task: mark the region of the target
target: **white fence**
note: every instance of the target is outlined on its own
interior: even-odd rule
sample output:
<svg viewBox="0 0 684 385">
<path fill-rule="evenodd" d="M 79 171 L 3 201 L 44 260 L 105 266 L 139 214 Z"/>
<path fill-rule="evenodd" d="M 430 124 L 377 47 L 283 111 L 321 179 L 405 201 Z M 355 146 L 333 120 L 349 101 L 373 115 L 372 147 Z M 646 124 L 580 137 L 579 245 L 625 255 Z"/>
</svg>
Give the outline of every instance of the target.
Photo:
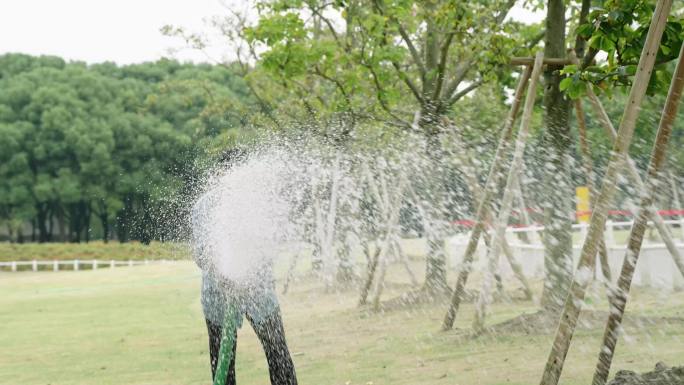
<svg viewBox="0 0 684 385">
<path fill-rule="evenodd" d="M 659 242 L 645 239 L 642 247 L 633 282 L 635 286 L 640 286 L 680 290 L 684 288 L 684 279 L 675 264 L 665 245 Z M 514 255 L 528 277 L 542 278 L 544 274 L 544 247 L 541 241 L 541 236 L 544 230 L 544 226 L 528 226 L 516 228 L 511 227 L 507 229 L 506 237 Z M 613 280 L 617 280 L 626 250 L 625 239 L 617 240 L 616 230 L 630 231 L 633 221 L 619 222 L 607 221 L 604 233 Z M 449 256 L 450 264 L 453 268 L 459 268 L 469 237 L 469 233 L 462 233 L 448 239 L 446 243 L 446 251 Z M 675 239 L 675 247 L 684 255 L 684 226 L 680 220 L 666 220 Z M 580 251 L 587 233 L 588 224 L 575 224 L 572 229 L 580 235 L 575 237 L 573 244 L 573 256 L 577 265 Z M 486 267 L 486 247 L 481 239 L 476 254 L 475 270 L 483 271 Z M 507 261 L 502 255 L 498 265 L 500 274 L 507 277 L 512 277 L 513 273 Z M 597 257 L 596 276 L 600 278 L 601 271 Z M 623 239 L 627 233 L 621 233 Z M 527 237 L 520 237 L 523 233 Z"/>
<path fill-rule="evenodd" d="M 106 261 L 94 259 L 88 260 L 76 260 L 59 260 L 47 261 L 43 260 L 21 261 L 0 262 L 0 270 L 5 270 L 8 266 L 10 271 L 15 272 L 22 270 L 29 270 L 29 269 L 21 269 L 21 267 L 31 266 L 30 271 L 47 270 L 60 271 L 62 265 L 68 270 L 77 271 L 88 267 L 94 271 L 100 268 L 129 267 L 137 265 L 147 265 L 153 263 L 159 263 L 163 264 L 173 262 L 172 260 L 112 260 Z"/>
</svg>

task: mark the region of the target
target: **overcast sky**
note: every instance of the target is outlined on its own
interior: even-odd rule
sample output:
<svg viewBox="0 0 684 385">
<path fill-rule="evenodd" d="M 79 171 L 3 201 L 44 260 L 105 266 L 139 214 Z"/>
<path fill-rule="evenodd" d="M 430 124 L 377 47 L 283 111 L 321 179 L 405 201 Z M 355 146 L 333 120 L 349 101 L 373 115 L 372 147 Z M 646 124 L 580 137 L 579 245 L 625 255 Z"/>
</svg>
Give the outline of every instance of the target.
<svg viewBox="0 0 684 385">
<path fill-rule="evenodd" d="M 209 31 L 209 27 L 204 26 L 204 19 L 227 12 L 219 0 L 4 0 L 0 0 L 0 53 L 19 52 L 35 55 L 55 55 L 71 60 L 79 60 L 91 63 L 106 61 L 113 61 L 122 64 L 154 60 L 170 55 L 168 50 L 183 48 L 182 42 L 162 35 L 158 30 L 165 25 L 182 26 L 193 31 Z M 172 55 L 179 60 L 207 61 L 207 54 L 184 48 Z M 511 16 L 521 20 L 538 21 L 540 16 L 515 8 Z M 209 57 L 215 60 L 227 57 L 229 53 L 217 46 L 208 48 Z"/>
</svg>

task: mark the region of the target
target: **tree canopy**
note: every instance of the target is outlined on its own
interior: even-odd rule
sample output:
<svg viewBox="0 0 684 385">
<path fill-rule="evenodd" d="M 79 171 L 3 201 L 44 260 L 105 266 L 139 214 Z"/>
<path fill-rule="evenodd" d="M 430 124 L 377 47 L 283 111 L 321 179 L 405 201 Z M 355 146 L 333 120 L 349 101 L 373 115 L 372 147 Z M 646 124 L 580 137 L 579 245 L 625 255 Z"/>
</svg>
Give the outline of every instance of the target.
<svg viewBox="0 0 684 385">
<path fill-rule="evenodd" d="M 19 241 L 25 238 L 26 222 L 32 225 L 31 239 L 39 241 L 88 240 L 93 234 L 106 240 L 114 235 L 122 241 L 133 239 L 149 242 L 153 238 L 166 238 L 177 226 L 164 226 L 178 209 L 184 195 L 193 187 L 193 180 L 203 166 L 203 159 L 219 156 L 222 149 L 235 143 L 237 130 L 245 124 L 245 111 L 251 102 L 244 81 L 229 68 L 219 66 L 183 64 L 168 60 L 120 67 L 110 62 L 90 66 L 76 62 L 68 63 L 58 57 L 34 57 L 17 54 L 0 55 L 0 149 L 0 218 Z M 91 224 L 91 218 L 96 218 L 99 224 Z"/>
</svg>

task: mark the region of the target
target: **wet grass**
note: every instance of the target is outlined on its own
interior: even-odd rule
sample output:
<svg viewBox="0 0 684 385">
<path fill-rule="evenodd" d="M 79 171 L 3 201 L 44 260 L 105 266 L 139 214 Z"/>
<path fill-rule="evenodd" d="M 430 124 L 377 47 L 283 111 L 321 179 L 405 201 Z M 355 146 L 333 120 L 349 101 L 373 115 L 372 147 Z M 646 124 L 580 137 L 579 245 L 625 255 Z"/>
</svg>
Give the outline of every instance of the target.
<svg viewBox="0 0 684 385">
<path fill-rule="evenodd" d="M 200 274 L 191 262 L 182 261 L 174 264 L 75 272 L 0 273 L 0 384 L 160 384 L 210 384 L 204 321 L 199 303 Z M 471 303 L 463 306 L 456 325 L 460 330 L 444 333 L 438 330 L 444 311 L 444 305 L 428 305 L 382 313 L 357 309 L 357 291 L 325 293 L 315 279 L 302 278 L 291 286 L 290 293 L 281 299 L 287 335 L 301 384 L 489 384 L 537 384 L 550 347 L 552 335 L 509 334 L 472 338 L 462 331 L 469 328 L 473 313 Z M 639 371 L 651 369 L 657 361 L 684 365 L 684 324 L 666 324 L 652 329 L 628 329 L 619 343 L 614 368 L 626 368 Z M 602 332 L 598 329 L 580 331 L 576 336 L 567 360 L 562 384 L 586 384 L 590 382 Z M 268 376 L 264 358 L 257 339 L 246 323 L 238 339 L 238 384 L 268 384 Z M 628 308 L 631 313 L 684 317 L 684 299 L 682 295 L 642 290 L 636 292 Z M 489 323 L 502 321 L 537 308 L 533 302 L 494 305 Z M 388 298 L 408 289 L 404 271 L 393 265 L 389 272 Z M 600 290 L 593 294 L 592 308 L 606 309 Z M 419 270 L 421 261 L 414 261 L 414 267 Z"/>
</svg>

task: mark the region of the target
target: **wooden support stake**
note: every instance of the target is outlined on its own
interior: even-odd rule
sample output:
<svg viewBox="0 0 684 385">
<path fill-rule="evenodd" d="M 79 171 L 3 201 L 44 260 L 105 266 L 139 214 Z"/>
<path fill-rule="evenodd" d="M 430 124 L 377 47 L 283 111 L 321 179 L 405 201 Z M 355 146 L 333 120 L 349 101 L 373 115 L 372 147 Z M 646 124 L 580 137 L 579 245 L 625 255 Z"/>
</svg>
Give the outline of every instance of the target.
<svg viewBox="0 0 684 385">
<path fill-rule="evenodd" d="M 672 191 L 673 199 L 677 210 L 682 210 L 680 195 L 675 176 L 671 171 L 669 174 L 669 179 Z M 684 240 L 684 216 L 680 214 L 676 216 L 679 220 L 680 231 L 682 236 L 682 240 Z"/>
<path fill-rule="evenodd" d="M 680 272 L 684 277 L 684 259 L 675 244 L 671 233 L 658 213 L 651 208 L 649 215 L 661 237 Z M 598 117 L 609 137 L 615 141 L 617 134 L 603 106 L 598 98 L 589 86 L 587 89 L 587 95 Z M 632 158 L 627 155 L 625 160 L 627 175 L 635 185 L 638 191 L 643 191 L 645 186 L 639 174 L 636 166 Z"/>
<path fill-rule="evenodd" d="M 284 295 L 288 293 L 290 283 L 294 276 L 294 272 L 299 258 L 300 253 L 298 252 L 293 255 L 293 256 L 290 262 L 290 264 L 287 271 L 282 293 Z"/>
<path fill-rule="evenodd" d="M 373 299 L 372 303 L 375 310 L 378 310 L 380 306 L 380 300 L 384 287 L 384 283 L 388 262 L 388 254 L 391 243 L 395 236 L 394 233 L 399 222 L 399 218 L 400 214 L 399 205 L 402 199 L 404 189 L 407 183 L 406 179 L 402 176 L 397 187 L 398 191 L 393 202 L 389 199 L 389 193 L 387 186 L 383 186 L 386 194 L 386 205 L 387 209 L 396 208 L 388 213 L 389 216 L 387 220 L 387 229 L 381 252 L 379 256 L 379 265 L 378 278 L 375 286 Z"/>
<path fill-rule="evenodd" d="M 399 260 L 404 267 L 411 282 L 412 286 L 416 287 L 420 285 L 416 277 L 409 264 L 409 261 L 407 256 L 400 244 L 399 239 L 395 236 L 393 240 L 393 247 L 397 254 Z"/>
<path fill-rule="evenodd" d="M 673 0 L 659 0 L 655 9 L 636 72 L 611 155 L 603 180 L 602 187 L 592 214 L 589 230 L 580 255 L 580 263 L 570 288 L 570 292 L 561 314 L 558 328 L 554 340 L 541 380 L 541 385 L 557 385 L 561 375 L 564 363 L 579 317 L 587 286 L 591 279 L 591 266 L 595 258 L 600 237 L 605 225 L 608 209 L 613 199 L 619 169 L 625 159 L 629 149 L 642 102 L 650 79 L 659 45 Z"/>
<path fill-rule="evenodd" d="M 583 165 L 589 191 L 590 211 L 597 194 L 594 182 L 594 175 L 591 157 L 586 134 L 586 125 L 584 113 L 581 100 L 578 99 L 574 101 L 575 110 L 578 123 L 578 128 Z M 599 241 L 599 254 L 602 274 L 608 285 L 613 281 L 608 259 L 608 253 L 603 234 L 601 234 Z"/>
<path fill-rule="evenodd" d="M 483 196 L 483 192 L 474 174 L 475 168 L 472 163 L 473 157 L 468 153 L 468 149 L 459 145 L 464 141 L 458 131 L 455 129 L 451 130 L 456 134 L 456 152 L 460 162 L 466 167 L 467 171 L 471 170 L 474 172 L 465 172 L 466 183 L 474 198 L 475 206 L 478 206 Z M 516 277 L 523 286 L 523 290 L 528 300 L 533 300 L 533 292 L 520 264 L 516 260 L 505 236 L 498 239 L 501 243 L 501 247 Z M 493 215 L 491 207 L 485 207 L 485 221 L 491 223 Z M 489 233 L 485 231 L 483 235 L 488 250 L 491 250 L 491 241 Z M 521 194 L 518 178 L 515 178 L 515 194 Z M 503 288 L 501 288 L 502 293 L 503 295 Z M 498 283 L 502 283 L 499 279 Z M 522 202 L 522 195 L 520 197 Z"/>
<path fill-rule="evenodd" d="M 380 254 L 382 250 L 378 244 L 375 249 L 374 255 L 370 257 L 369 263 L 367 269 L 367 275 L 361 290 L 359 301 L 359 306 L 366 305 L 368 295 L 372 286 L 375 274 L 379 261 Z"/>
<path fill-rule="evenodd" d="M 515 185 L 514 187 L 519 205 L 520 216 L 522 223 L 526 226 L 532 225 L 532 222 L 527 211 L 527 206 L 526 206 L 521 184 L 521 180 L 524 174 L 522 170 L 520 170 L 520 174 L 518 178 L 515 179 Z M 536 232 L 532 232 L 532 236 L 525 231 L 520 233 L 520 237 L 524 242 L 528 244 L 533 243 L 541 243 L 538 235 Z"/>
<path fill-rule="evenodd" d="M 384 245 L 382 246 L 376 242 L 376 251 L 374 256 L 369 261 L 368 266 L 367 275 L 361 290 L 359 302 L 359 306 L 365 305 L 374 281 L 376 272 L 380 262 L 386 252 L 386 250 L 388 243 L 389 231 L 385 235 Z M 381 213 L 385 216 L 387 215 L 386 209 L 389 204 L 386 200 L 386 196 L 382 195 L 373 177 L 369 167 L 364 162 L 363 167 L 363 171 L 370 190 L 374 196 L 376 202 L 380 209 Z"/>
<path fill-rule="evenodd" d="M 679 60 L 670 87 L 661 118 L 655 142 L 653 148 L 648 172 L 647 189 L 640 191 L 642 197 L 639 210 L 631 230 L 618 284 L 611 303 L 611 309 L 606 326 L 592 385 L 604 385 L 608 377 L 627 300 L 649 217 L 649 208 L 653 206 L 656 193 L 662 190 L 659 186 L 659 175 L 665 162 L 665 155 L 684 86 L 684 45 L 680 49 Z"/>
<path fill-rule="evenodd" d="M 492 197 L 498 188 L 498 184 L 503 166 L 503 158 L 512 134 L 512 129 L 521 104 L 522 98 L 531 75 L 532 69 L 528 66 L 520 78 L 510 110 L 502 128 L 499 141 L 495 155 L 493 159 L 482 196 L 480 200 L 476 214 L 476 223 L 472 230 L 467 247 L 462 260 L 462 267 L 459 273 L 456 285 L 453 291 L 451 300 L 442 325 L 442 330 L 450 330 L 453 326 L 463 296 L 465 292 L 465 288 L 472 266 L 473 258 L 481 235 L 485 226 L 485 220 L 488 206 Z"/>
<path fill-rule="evenodd" d="M 525 149 L 529 135 L 529 130 L 536 97 L 536 87 L 542 71 L 543 51 L 537 53 L 524 106 L 524 110 L 521 119 L 521 125 L 516 139 L 514 151 L 509 170 L 497 220 L 495 224 L 491 245 L 487 258 L 488 267 L 478 299 L 473 325 L 473 329 L 478 332 L 483 329 L 487 310 L 492 300 L 491 295 L 495 272 L 502 249 L 501 245 L 504 238 L 515 194 L 515 180 L 519 175 L 519 170 L 523 160 Z"/>
</svg>

